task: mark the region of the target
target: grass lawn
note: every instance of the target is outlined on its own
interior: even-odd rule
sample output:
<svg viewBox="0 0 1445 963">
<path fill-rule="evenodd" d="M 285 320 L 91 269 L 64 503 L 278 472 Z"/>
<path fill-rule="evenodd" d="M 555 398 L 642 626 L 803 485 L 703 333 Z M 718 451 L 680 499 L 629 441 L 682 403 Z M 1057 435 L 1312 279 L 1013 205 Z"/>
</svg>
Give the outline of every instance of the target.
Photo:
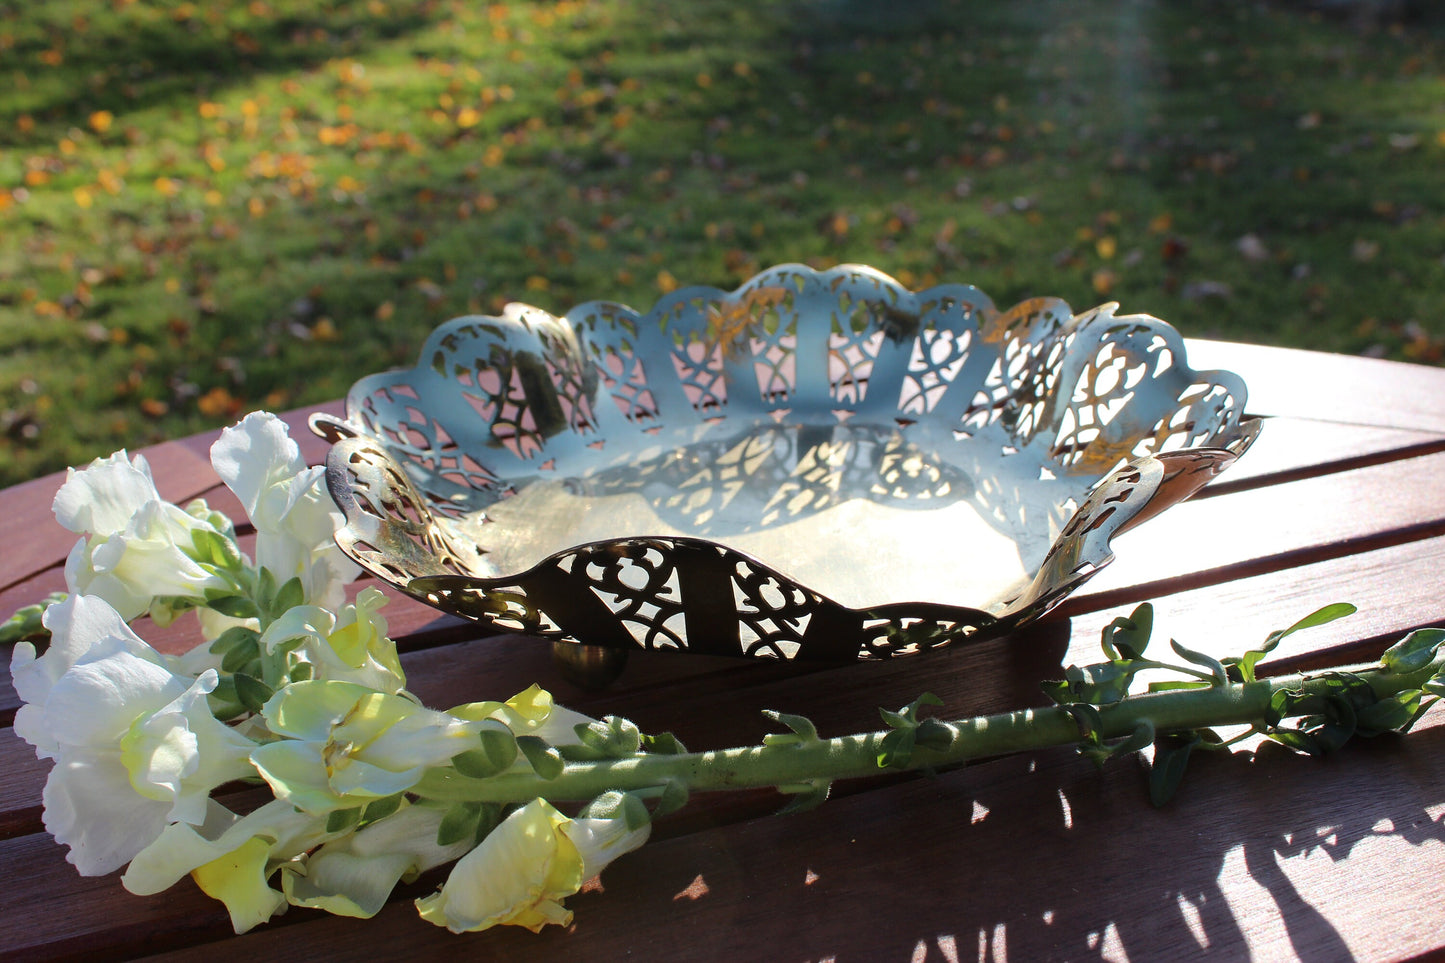
<svg viewBox="0 0 1445 963">
<path fill-rule="evenodd" d="M 425 333 L 442 320 L 523 300 L 557 311 L 596 297 L 645 306 L 681 282 L 731 286 L 775 262 L 870 263 L 917 287 L 944 280 L 974 282 L 1002 305 L 1036 294 L 1061 295 L 1078 309 L 1106 300 L 1166 319 L 1188 334 L 1440 362 L 1445 347 L 1445 16 L 1380 29 L 1307 14 L 1301 4 L 1174 0 L 893 0 L 609 0 L 491 4 L 462 0 L 259 0 L 213 3 L 130 0 L 0 0 L 0 485 L 231 420 L 252 407 L 283 409 L 339 396 L 362 373 L 411 363 Z"/>
</svg>

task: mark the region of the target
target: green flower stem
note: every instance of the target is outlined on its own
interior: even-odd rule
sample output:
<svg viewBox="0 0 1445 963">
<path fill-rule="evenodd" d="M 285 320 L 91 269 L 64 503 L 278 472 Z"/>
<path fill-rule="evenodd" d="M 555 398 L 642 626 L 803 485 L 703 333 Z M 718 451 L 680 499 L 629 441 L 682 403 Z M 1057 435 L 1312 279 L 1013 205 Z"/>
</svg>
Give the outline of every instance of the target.
<svg viewBox="0 0 1445 963">
<path fill-rule="evenodd" d="M 891 729 L 864 734 L 675 755 L 639 754 L 619 759 L 568 763 L 560 775 L 549 781 L 532 772 L 510 772 L 487 778 L 466 778 L 450 768 L 431 770 L 412 791 L 424 797 L 451 802 L 522 803 L 539 796 L 554 801 L 591 799 L 608 790 L 638 790 L 678 783 L 695 792 L 775 786 L 796 789 L 804 784 L 877 775 L 884 739 Z M 1131 695 L 1120 702 L 1097 707 L 1102 724 L 1099 733 L 1104 739 L 1126 737 L 1147 721 L 1159 732 L 1237 725 L 1263 725 L 1274 692 L 1284 690 L 1306 694 L 1292 709 L 1301 716 L 1318 712 L 1324 707 L 1329 671 L 1200 688 Z M 1076 717 L 1065 707 L 1048 707 L 976 717 L 947 724 L 952 737 L 944 747 L 914 747 L 906 769 L 944 769 L 972 760 L 1077 743 L 1082 736 Z M 1418 688 L 1445 668 L 1444 651 L 1427 666 L 1409 673 L 1390 672 L 1378 664 L 1343 668 L 1367 681 L 1379 698 Z"/>
</svg>

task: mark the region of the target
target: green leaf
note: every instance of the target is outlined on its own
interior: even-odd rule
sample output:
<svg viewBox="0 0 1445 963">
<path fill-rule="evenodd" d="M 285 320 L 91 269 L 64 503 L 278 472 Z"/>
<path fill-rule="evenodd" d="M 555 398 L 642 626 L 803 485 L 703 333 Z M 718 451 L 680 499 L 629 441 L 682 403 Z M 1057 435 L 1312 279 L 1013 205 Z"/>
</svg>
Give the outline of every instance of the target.
<svg viewBox="0 0 1445 963">
<path fill-rule="evenodd" d="M 262 612 L 252 600 L 238 595 L 230 595 L 216 598 L 208 601 L 208 607 L 221 614 L 232 618 L 243 619 L 259 618 Z"/>
<path fill-rule="evenodd" d="M 209 644 L 208 651 L 214 654 L 224 654 L 237 646 L 249 642 L 254 643 L 259 641 L 261 635 L 252 628 L 242 626 L 233 626 L 223 632 Z"/>
<path fill-rule="evenodd" d="M 259 658 L 261 654 L 259 643 L 259 636 L 252 632 L 252 638 L 239 638 L 223 655 L 220 666 L 221 670 L 225 672 L 234 673 L 242 670 L 248 665 Z M 240 628 L 239 632 L 249 632 L 249 630 Z"/>
<path fill-rule="evenodd" d="M 894 729 L 915 728 L 918 724 L 918 711 L 925 706 L 943 706 L 943 702 L 939 697 L 926 691 L 896 712 L 891 710 L 880 708 L 879 712 L 885 724 Z"/>
<path fill-rule="evenodd" d="M 1072 689 L 1069 682 L 1062 680 L 1049 680 L 1040 683 L 1040 687 L 1045 696 L 1051 700 L 1055 705 L 1063 706 L 1075 701 L 1072 695 Z"/>
<path fill-rule="evenodd" d="M 945 703 L 941 698 L 930 692 L 924 692 L 904 708 L 904 712 L 911 718 L 917 718 L 917 714 L 920 709 L 925 706 L 942 707 Z"/>
<path fill-rule="evenodd" d="M 1315 627 L 1349 616 L 1357 611 L 1357 607 L 1349 603 L 1335 603 L 1325 606 L 1306 616 L 1287 628 L 1271 632 L 1264 644 L 1272 649 L 1279 640 L 1289 635 L 1304 629 Z"/>
<path fill-rule="evenodd" d="M 1182 658 L 1193 664 L 1208 669 L 1214 677 L 1216 685 L 1226 685 L 1228 681 L 1228 674 L 1222 663 L 1217 659 L 1207 654 L 1190 649 L 1171 638 L 1170 645 L 1174 652 Z"/>
<path fill-rule="evenodd" d="M 519 752 L 515 736 L 509 730 L 488 728 L 479 732 L 480 750 L 486 754 L 499 771 L 510 767 L 515 761 Z"/>
<path fill-rule="evenodd" d="M 1280 636 L 1274 633 L 1260 648 L 1247 651 L 1240 657 L 1231 657 L 1220 660 L 1225 667 L 1231 680 L 1241 682 L 1253 682 L 1257 680 L 1256 666 L 1278 645 Z"/>
<path fill-rule="evenodd" d="M 685 781 L 678 779 L 673 779 L 664 784 L 654 810 L 654 818 L 659 818 L 670 814 L 683 808 L 689 800 L 689 791 Z"/>
<path fill-rule="evenodd" d="M 644 801 L 639 794 L 614 790 L 601 794 L 579 810 L 579 816 L 586 818 L 613 819 L 622 819 L 628 830 L 632 831 L 649 824 L 652 818 Z"/>
<path fill-rule="evenodd" d="M 272 612 L 272 602 L 275 596 L 276 586 L 275 576 L 268 568 L 262 567 L 258 572 L 255 591 L 253 597 L 260 613 L 265 614 Z"/>
<path fill-rule="evenodd" d="M 1344 745 L 1358 730 L 1357 707 L 1346 692 L 1326 696 L 1324 703 L 1324 713 L 1301 720 L 1300 728 L 1310 734 L 1323 753 L 1334 752 Z"/>
<path fill-rule="evenodd" d="M 1096 738 L 1103 727 L 1103 721 L 1102 716 L 1097 708 L 1091 704 L 1085 703 L 1072 703 L 1064 707 L 1074 718 L 1080 729 L 1081 735 Z"/>
<path fill-rule="evenodd" d="M 1149 683 L 1147 692 L 1157 692 L 1212 688 L 1213 686 L 1211 682 L 1200 680 L 1163 680 Z"/>
<path fill-rule="evenodd" d="M 209 563 L 223 570 L 234 571 L 242 566 L 243 558 L 235 542 L 217 531 L 199 527 L 192 529 L 192 544 L 196 553 L 195 557 L 198 562 Z"/>
<path fill-rule="evenodd" d="M 229 702 L 217 699 L 213 694 L 208 697 L 208 707 L 214 717 L 223 722 L 234 719 L 248 712 L 239 702 Z"/>
<path fill-rule="evenodd" d="M 618 716 L 609 716 L 586 723 L 579 723 L 572 728 L 586 752 L 575 752 L 576 746 L 561 746 L 562 756 L 567 759 L 622 759 L 636 755 L 642 747 L 642 731 L 633 723 Z"/>
<path fill-rule="evenodd" d="M 1152 634 L 1153 620 L 1153 608 L 1149 602 L 1139 604 L 1128 617 L 1117 617 L 1103 630 L 1101 644 L 1104 652 L 1111 661 L 1141 659 Z"/>
<path fill-rule="evenodd" d="M 479 736 L 480 745 L 453 756 L 450 762 L 461 774 L 473 778 L 487 778 L 509 769 L 517 758 L 519 753 L 517 739 L 509 732 L 498 729 L 484 729 Z"/>
<path fill-rule="evenodd" d="M 1360 735 L 1369 737 L 1389 731 L 1407 731 L 1421 714 L 1422 689 L 1409 689 L 1387 696 L 1359 710 L 1357 714 Z"/>
<path fill-rule="evenodd" d="M 910 728 L 912 725 L 911 721 L 903 713 L 880 707 L 879 712 L 882 719 L 885 724 L 892 729 L 901 729 Z"/>
<path fill-rule="evenodd" d="M 1070 666 L 1066 671 L 1066 677 L 1069 681 L 1072 701 L 1094 705 L 1106 705 L 1119 702 L 1126 698 L 1135 676 L 1142 666 L 1130 659 L 1112 662 L 1079 666 Z"/>
<path fill-rule="evenodd" d="M 1113 746 L 1113 755 L 1119 755 L 1139 751 L 1155 742 L 1155 727 L 1151 719 L 1144 718 L 1139 720 L 1130 736 Z"/>
<path fill-rule="evenodd" d="M 452 767 L 464 776 L 476 779 L 484 779 L 492 776 L 502 771 L 506 767 L 499 768 L 494 765 L 490 757 L 480 748 L 466 750 L 451 757 L 449 761 Z"/>
<path fill-rule="evenodd" d="M 623 758 L 637 754 L 641 746 L 641 733 L 637 726 L 628 720 L 615 716 L 608 716 L 601 720 L 595 720 L 589 723 L 579 723 L 573 728 L 583 746 L 593 751 L 593 758 Z"/>
<path fill-rule="evenodd" d="M 588 723 L 580 723 L 574 726 L 574 732 L 582 744 L 596 751 L 600 755 L 606 756 L 606 751 L 610 746 L 610 734 L 605 724 L 600 721 L 593 721 Z"/>
<path fill-rule="evenodd" d="M 221 676 L 211 694 L 211 698 L 221 703 L 233 703 L 240 704 L 233 676 Z"/>
<path fill-rule="evenodd" d="M 876 756 L 876 761 L 879 768 L 906 768 L 911 758 L 915 742 L 916 730 L 911 727 L 895 728 L 885 734 L 880 742 L 880 749 Z"/>
<path fill-rule="evenodd" d="M 1116 756 L 1139 751 L 1154 742 L 1155 734 L 1155 727 L 1152 721 L 1146 718 L 1139 720 L 1128 738 L 1107 744 L 1101 737 L 1097 729 L 1091 729 L 1078 744 L 1079 753 L 1101 767 L 1110 759 Z"/>
<path fill-rule="evenodd" d="M 1445 629 L 1432 628 L 1419 630 L 1410 633 L 1383 653 L 1380 661 L 1386 670 L 1397 673 L 1407 673 L 1423 669 L 1433 661 L 1438 650 L 1445 641 Z"/>
<path fill-rule="evenodd" d="M 328 814 L 325 830 L 329 833 L 339 833 L 356 826 L 362 819 L 362 810 L 359 806 L 346 809 L 334 810 Z"/>
<path fill-rule="evenodd" d="M 764 736 L 764 744 L 769 746 L 811 744 L 821 741 L 814 724 L 808 719 L 801 715 L 782 713 L 772 710 L 764 710 L 763 714 L 768 718 L 790 729 L 792 734 L 769 734 Z"/>
<path fill-rule="evenodd" d="M 558 751 L 539 737 L 531 736 L 521 736 L 516 739 L 518 748 L 540 778 L 547 780 L 554 779 L 561 774 L 565 766 L 564 759 Z"/>
<path fill-rule="evenodd" d="M 664 755 L 674 755 L 681 754 L 687 751 L 684 745 L 670 732 L 664 732 L 656 735 L 643 734 L 641 738 L 641 751 L 653 754 Z"/>
<path fill-rule="evenodd" d="M 482 804 L 474 802 L 460 802 L 450 807 L 444 815 L 438 827 L 436 842 L 438 846 L 445 847 L 453 845 L 463 840 L 475 838 L 482 815 Z"/>
<path fill-rule="evenodd" d="M 1301 690 L 1293 690 L 1279 689 L 1272 693 L 1269 705 L 1265 715 L 1265 722 L 1266 728 L 1272 728 L 1277 726 L 1286 718 L 1299 714 L 1297 709 L 1310 698 Z"/>
<path fill-rule="evenodd" d="M 948 725 L 934 718 L 927 718 L 920 721 L 915 733 L 915 741 L 918 746 L 937 751 L 944 751 L 952 745 L 957 732 Z"/>
<path fill-rule="evenodd" d="M 1323 755 L 1323 749 L 1311 734 L 1295 729 L 1275 729 L 1266 733 L 1268 737 L 1294 750 L 1318 757 Z"/>
<path fill-rule="evenodd" d="M 640 728 L 630 720 L 616 716 L 610 715 L 604 717 L 603 722 L 608 728 L 611 748 L 619 758 L 638 754 L 641 748 L 642 734 Z"/>
<path fill-rule="evenodd" d="M 263 681 L 251 675 L 239 672 L 232 675 L 238 701 L 251 712 L 259 713 L 264 705 L 274 694 L 274 690 Z"/>
<path fill-rule="evenodd" d="M 1271 632 L 1259 648 L 1250 650 L 1240 657 L 1221 660 L 1225 667 L 1236 671 L 1230 673 L 1230 678 L 1236 681 L 1252 682 L 1257 680 L 1256 666 L 1267 655 L 1276 648 L 1282 638 L 1301 630 L 1326 624 L 1354 613 L 1357 608 L 1350 603 L 1336 603 L 1320 608 L 1287 628 Z"/>
<path fill-rule="evenodd" d="M 803 783 L 778 786 L 779 791 L 791 795 L 792 799 L 777 812 L 778 816 L 808 811 L 822 804 L 828 797 L 831 787 L 831 781 L 823 780 L 814 780 Z"/>
<path fill-rule="evenodd" d="M 370 823 L 394 814 L 400 808 L 403 798 L 403 794 L 400 793 L 375 800 L 364 807 L 361 817 L 362 823 Z"/>
<path fill-rule="evenodd" d="M 279 588 L 270 606 L 270 616 L 273 620 L 278 618 L 290 609 L 305 603 L 304 589 L 300 577 L 293 577 Z"/>
<path fill-rule="evenodd" d="M 1149 776 L 1149 791 L 1152 804 L 1157 807 L 1163 806 L 1174 796 L 1181 782 L 1192 750 L 1202 742 L 1202 736 L 1196 732 L 1181 733 L 1163 733 L 1156 738 L 1154 757 Z"/>
<path fill-rule="evenodd" d="M 477 845 L 501 823 L 503 816 L 503 809 L 501 805 L 496 803 L 478 803 L 479 815 L 473 837 L 473 846 Z"/>
</svg>

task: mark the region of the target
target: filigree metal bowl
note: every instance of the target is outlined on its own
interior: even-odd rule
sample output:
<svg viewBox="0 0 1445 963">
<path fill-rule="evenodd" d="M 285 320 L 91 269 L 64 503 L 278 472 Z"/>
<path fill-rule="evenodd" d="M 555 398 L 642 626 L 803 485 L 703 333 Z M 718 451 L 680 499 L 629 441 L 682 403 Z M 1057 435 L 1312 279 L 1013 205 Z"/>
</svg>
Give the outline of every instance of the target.
<svg viewBox="0 0 1445 963">
<path fill-rule="evenodd" d="M 1151 316 L 1115 316 L 1113 303 L 1076 315 L 1061 300 L 1039 297 L 1001 312 L 974 286 L 948 283 L 915 293 L 873 268 L 847 265 L 823 272 L 789 264 L 762 272 L 733 292 L 698 286 L 672 292 L 645 314 L 608 301 L 585 303 L 559 318 L 533 307 L 510 304 L 501 317 L 455 318 L 430 335 L 414 368 L 364 377 L 348 393 L 345 420 L 317 416 L 312 427 L 332 441 L 327 482 L 348 523 L 337 540 L 366 569 L 420 600 L 497 628 L 600 647 L 835 661 L 880 659 L 1007 633 L 1055 605 L 1112 558 L 1110 538 L 1194 492 L 1251 444 L 1259 423 L 1242 417 L 1246 387 L 1233 373 L 1190 370 L 1178 332 Z"/>
</svg>

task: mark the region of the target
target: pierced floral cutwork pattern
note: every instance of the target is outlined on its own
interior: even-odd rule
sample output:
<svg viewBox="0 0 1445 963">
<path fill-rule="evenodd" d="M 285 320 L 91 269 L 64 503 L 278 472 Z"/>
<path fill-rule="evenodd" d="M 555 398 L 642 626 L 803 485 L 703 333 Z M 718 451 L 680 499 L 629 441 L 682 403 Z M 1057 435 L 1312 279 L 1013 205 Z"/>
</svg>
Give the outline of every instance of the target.
<svg viewBox="0 0 1445 963">
<path fill-rule="evenodd" d="M 971 285 L 948 284 L 915 293 L 870 267 L 846 266 L 824 272 L 789 264 L 763 272 L 734 291 L 695 287 L 674 292 L 645 314 L 613 302 L 589 302 L 560 317 L 512 304 L 500 318 L 458 318 L 432 332 L 414 368 L 364 377 L 349 393 L 345 420 L 317 418 L 314 427 L 334 442 L 327 478 L 348 522 L 338 541 L 362 565 L 418 598 L 501 629 L 599 645 L 784 659 L 878 659 L 1001 635 L 1048 610 L 1110 560 L 1110 537 L 1193 492 L 1250 445 L 1258 424 L 1244 418 L 1245 386 L 1232 373 L 1192 371 L 1178 333 L 1153 317 L 1116 315 L 1113 303 L 1078 314 L 1056 298 L 1034 298 L 1002 311 Z"/>
</svg>

